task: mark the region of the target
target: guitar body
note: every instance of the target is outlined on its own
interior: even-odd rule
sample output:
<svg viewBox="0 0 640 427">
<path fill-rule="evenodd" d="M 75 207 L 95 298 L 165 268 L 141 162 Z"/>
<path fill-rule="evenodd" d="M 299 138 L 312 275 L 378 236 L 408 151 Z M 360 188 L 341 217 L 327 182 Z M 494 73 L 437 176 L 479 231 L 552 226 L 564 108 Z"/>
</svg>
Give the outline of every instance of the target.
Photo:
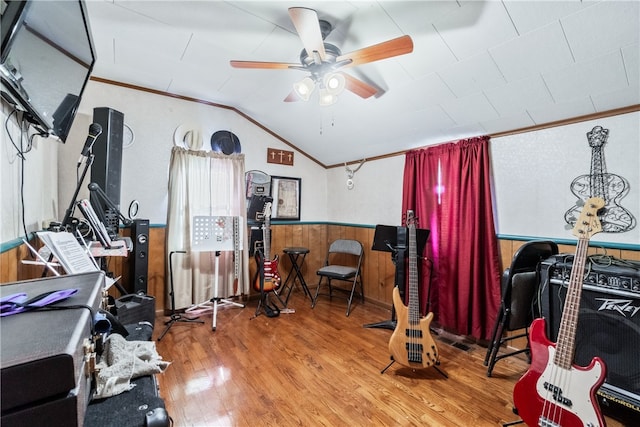
<svg viewBox="0 0 640 427">
<path fill-rule="evenodd" d="M 546 338 L 546 321 L 540 317 L 531 324 L 530 335 L 531 364 L 528 370 L 516 384 L 513 391 L 514 404 L 522 420 L 529 426 L 593 427 L 606 425 L 596 398 L 596 392 L 605 379 L 606 369 L 602 360 L 596 356 L 587 367 L 572 366 L 568 370 L 554 364 L 556 345 Z"/>
<path fill-rule="evenodd" d="M 264 260 L 260 254 L 260 252 L 256 252 L 255 257 L 258 268 L 254 281 L 254 289 L 259 292 L 270 292 L 279 288 L 281 282 L 281 278 L 278 269 L 279 258 L 277 255 L 271 260 Z M 264 282 L 261 289 L 261 282 L 260 267 L 261 265 L 264 272 Z"/>
<path fill-rule="evenodd" d="M 410 322 L 409 309 L 403 302 L 400 296 L 399 288 L 395 287 L 392 294 L 394 307 L 397 315 L 397 324 L 389 342 L 389 351 L 393 359 L 397 362 L 405 366 L 413 368 L 426 368 L 437 364 L 439 356 L 436 344 L 431 335 L 430 326 L 434 314 L 430 312 L 427 316 L 420 318 L 415 324 Z"/>
</svg>

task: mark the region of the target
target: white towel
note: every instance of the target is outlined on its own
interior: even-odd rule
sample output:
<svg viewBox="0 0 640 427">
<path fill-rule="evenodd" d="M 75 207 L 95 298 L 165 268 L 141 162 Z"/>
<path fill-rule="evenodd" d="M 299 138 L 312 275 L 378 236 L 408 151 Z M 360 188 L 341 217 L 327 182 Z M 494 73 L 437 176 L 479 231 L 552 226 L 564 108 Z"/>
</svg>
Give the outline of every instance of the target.
<svg viewBox="0 0 640 427">
<path fill-rule="evenodd" d="M 157 352 L 153 341 L 128 341 L 119 334 L 112 334 L 105 340 L 104 349 L 101 360 L 97 366 L 95 399 L 113 396 L 132 389 L 136 385 L 129 382 L 135 378 L 164 372 L 170 363 L 163 360 Z"/>
</svg>

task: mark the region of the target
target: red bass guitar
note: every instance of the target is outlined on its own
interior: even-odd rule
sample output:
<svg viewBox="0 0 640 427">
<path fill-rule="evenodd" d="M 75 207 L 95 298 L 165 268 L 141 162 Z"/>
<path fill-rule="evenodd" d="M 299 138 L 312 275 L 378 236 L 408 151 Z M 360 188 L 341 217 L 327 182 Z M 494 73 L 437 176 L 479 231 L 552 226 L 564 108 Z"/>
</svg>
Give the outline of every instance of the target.
<svg viewBox="0 0 640 427">
<path fill-rule="evenodd" d="M 261 292 L 270 292 L 278 289 L 281 282 L 281 278 L 278 269 L 278 258 L 277 254 L 272 260 L 270 257 L 270 228 L 271 202 L 266 202 L 264 209 L 263 248 L 263 254 L 259 251 L 255 251 L 255 257 L 258 268 L 258 270 L 254 280 L 254 290 Z M 264 273 L 264 281 L 261 280 L 260 269 L 261 265 Z"/>
<path fill-rule="evenodd" d="M 535 319 L 531 326 L 530 337 L 531 364 L 528 370 L 516 384 L 513 391 L 514 404 L 520 417 L 528 426 L 561 427 L 587 427 L 606 426 L 596 398 L 596 392 L 605 379 L 606 368 L 602 359 L 595 356 L 587 367 L 574 366 L 575 342 L 576 330 L 589 240 L 592 235 L 601 231 L 601 224 L 596 213 L 606 204 L 602 198 L 591 198 L 587 200 L 573 231 L 578 241 L 556 344 L 550 342 L 546 336 L 545 319 Z"/>
</svg>

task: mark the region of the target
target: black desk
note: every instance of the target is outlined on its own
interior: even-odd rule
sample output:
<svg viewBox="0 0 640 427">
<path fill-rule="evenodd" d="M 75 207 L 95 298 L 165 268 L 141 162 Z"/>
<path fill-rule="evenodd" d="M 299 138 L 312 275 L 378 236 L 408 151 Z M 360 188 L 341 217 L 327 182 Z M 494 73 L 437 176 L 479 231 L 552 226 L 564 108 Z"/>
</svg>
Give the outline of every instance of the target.
<svg viewBox="0 0 640 427">
<path fill-rule="evenodd" d="M 289 247 L 283 249 L 283 252 L 288 255 L 292 265 L 282 288 L 283 296 L 288 284 L 289 288 L 285 301 L 285 305 L 288 304 L 289 297 L 297 279 L 302 287 L 305 295 L 312 299 L 311 293 L 305 281 L 301 270 L 306 256 L 310 251 L 308 248 L 300 247 Z"/>
</svg>

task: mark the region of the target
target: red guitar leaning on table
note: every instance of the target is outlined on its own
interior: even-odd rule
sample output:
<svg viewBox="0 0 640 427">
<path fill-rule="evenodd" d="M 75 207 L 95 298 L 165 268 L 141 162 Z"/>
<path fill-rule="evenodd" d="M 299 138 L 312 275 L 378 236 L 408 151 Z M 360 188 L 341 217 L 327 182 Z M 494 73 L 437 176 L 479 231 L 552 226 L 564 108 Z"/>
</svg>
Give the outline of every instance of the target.
<svg viewBox="0 0 640 427">
<path fill-rule="evenodd" d="M 574 365 L 576 327 L 578 323 L 579 308 L 589 240 L 592 235 L 601 231 L 601 224 L 596 213 L 606 204 L 602 198 L 590 198 L 586 202 L 573 230 L 573 234 L 578 237 L 578 241 L 556 344 L 549 341 L 546 335 L 545 322 L 543 318 L 535 319 L 531 326 L 530 337 L 531 364 L 528 370 L 516 384 L 513 391 L 514 403 L 518 414 L 527 425 L 543 427 L 589 427 L 606 426 L 596 398 L 596 392 L 605 379 L 606 368 L 602 359 L 595 356 L 586 368 Z"/>
</svg>

